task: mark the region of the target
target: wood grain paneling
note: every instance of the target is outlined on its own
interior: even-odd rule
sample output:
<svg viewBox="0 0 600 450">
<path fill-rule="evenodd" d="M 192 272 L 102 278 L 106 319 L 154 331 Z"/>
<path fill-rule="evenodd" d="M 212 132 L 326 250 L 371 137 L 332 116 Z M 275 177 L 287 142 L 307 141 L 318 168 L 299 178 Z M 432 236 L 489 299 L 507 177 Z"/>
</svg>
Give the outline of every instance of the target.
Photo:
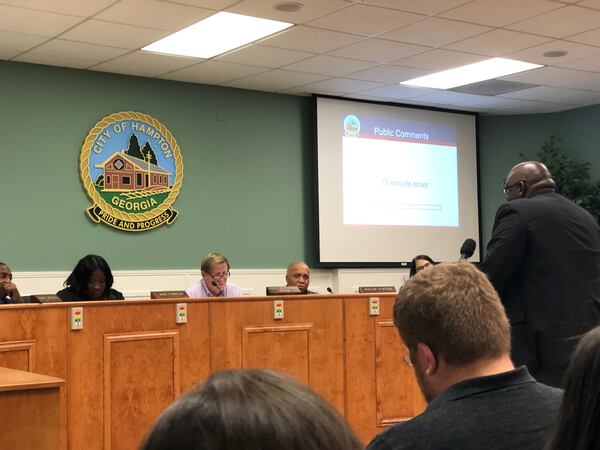
<svg viewBox="0 0 600 450">
<path fill-rule="evenodd" d="M 180 393 L 180 362 L 179 358 L 180 350 L 177 330 L 147 333 L 126 333 L 105 335 L 104 339 L 104 450 L 130 449 L 137 448 L 147 430 L 154 420 Z"/>
<path fill-rule="evenodd" d="M 36 359 L 35 354 L 35 340 L 28 340 L 26 341 L 10 341 L 0 343 L 0 366 L 25 371 L 35 372 Z"/>
<path fill-rule="evenodd" d="M 392 324 L 392 310 L 396 295 L 380 295 L 380 315 L 369 316 L 369 296 L 351 296 L 344 298 L 345 324 L 346 397 L 347 407 L 346 418 L 364 443 L 368 443 L 373 436 L 401 418 L 405 418 L 410 410 L 416 415 L 423 410 L 425 405 L 415 380 L 412 370 L 403 359 L 405 351 L 396 329 Z"/>
<path fill-rule="evenodd" d="M 341 298 L 332 296 L 320 299 L 285 298 L 284 303 L 284 320 L 273 320 L 273 298 L 234 299 L 210 303 L 211 371 L 233 368 L 251 367 L 255 363 L 261 367 L 272 368 L 297 377 L 306 377 L 310 386 L 325 397 L 343 414 L 345 409 L 344 388 L 343 306 Z M 308 361 L 307 376 L 302 362 L 283 353 L 293 348 L 299 349 L 301 359 L 305 354 Z M 271 351 L 276 356 L 260 355 Z M 247 347 L 241 345 L 244 339 L 248 340 Z M 262 328 L 269 331 L 256 332 Z M 249 348 L 245 354 L 243 348 Z M 291 327 L 284 331 L 285 326 Z M 306 328 L 310 325 L 310 331 Z"/>
</svg>

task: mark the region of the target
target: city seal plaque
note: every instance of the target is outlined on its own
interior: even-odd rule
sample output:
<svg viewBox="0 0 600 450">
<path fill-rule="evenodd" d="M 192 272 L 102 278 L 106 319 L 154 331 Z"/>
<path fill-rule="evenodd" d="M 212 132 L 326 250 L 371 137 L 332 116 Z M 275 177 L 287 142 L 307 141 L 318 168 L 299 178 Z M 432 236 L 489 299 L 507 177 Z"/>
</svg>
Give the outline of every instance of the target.
<svg viewBox="0 0 600 450">
<path fill-rule="evenodd" d="M 124 231 L 146 231 L 165 224 L 171 224 L 176 218 L 178 213 L 171 207 L 179 193 L 183 178 L 183 164 L 179 146 L 170 131 L 158 120 L 148 115 L 137 112 L 118 112 L 105 117 L 92 128 L 87 136 L 81 149 L 80 160 L 80 174 L 83 185 L 94 204 L 85 211 L 95 223 L 102 223 Z"/>
</svg>

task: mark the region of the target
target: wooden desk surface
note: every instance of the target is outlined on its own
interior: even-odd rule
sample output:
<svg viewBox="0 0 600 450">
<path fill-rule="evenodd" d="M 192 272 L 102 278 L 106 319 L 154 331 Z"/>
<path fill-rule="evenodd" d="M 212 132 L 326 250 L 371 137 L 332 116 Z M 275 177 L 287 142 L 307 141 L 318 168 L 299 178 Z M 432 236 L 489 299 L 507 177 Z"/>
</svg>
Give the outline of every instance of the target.
<svg viewBox="0 0 600 450">
<path fill-rule="evenodd" d="M 35 373 L 12 369 L 4 367 L 0 367 L 0 392 L 9 391 L 22 390 L 41 389 L 57 387 L 61 387 L 65 382 L 61 379 Z"/>
</svg>

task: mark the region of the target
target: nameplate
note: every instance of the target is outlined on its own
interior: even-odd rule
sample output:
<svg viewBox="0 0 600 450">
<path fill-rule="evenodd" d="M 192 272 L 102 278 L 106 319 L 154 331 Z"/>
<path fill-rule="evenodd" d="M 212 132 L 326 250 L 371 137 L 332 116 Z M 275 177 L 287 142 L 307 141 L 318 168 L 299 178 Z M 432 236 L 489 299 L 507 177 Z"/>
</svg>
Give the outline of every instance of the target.
<svg viewBox="0 0 600 450">
<path fill-rule="evenodd" d="M 266 296 L 281 295 L 299 295 L 304 293 L 296 286 L 271 286 L 266 288 Z"/>
<path fill-rule="evenodd" d="M 36 294 L 30 296 L 30 299 L 32 303 L 39 303 L 41 304 L 45 303 L 49 303 L 62 302 L 62 301 L 59 297 L 54 294 Z"/>
<path fill-rule="evenodd" d="M 359 293 L 396 293 L 396 288 L 393 286 L 361 286 L 357 289 Z"/>
<path fill-rule="evenodd" d="M 162 299 L 183 298 L 188 298 L 188 296 L 186 292 L 182 290 L 176 290 L 174 291 L 151 291 L 150 294 L 150 298 L 153 299 Z"/>
</svg>

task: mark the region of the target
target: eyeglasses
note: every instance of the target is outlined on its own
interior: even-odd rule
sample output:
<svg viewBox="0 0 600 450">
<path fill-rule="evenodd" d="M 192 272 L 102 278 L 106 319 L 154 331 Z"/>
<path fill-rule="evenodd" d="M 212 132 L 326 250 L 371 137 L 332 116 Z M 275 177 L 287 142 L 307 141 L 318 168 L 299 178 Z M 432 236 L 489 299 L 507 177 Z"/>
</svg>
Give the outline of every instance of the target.
<svg viewBox="0 0 600 450">
<path fill-rule="evenodd" d="M 432 266 L 432 264 L 428 262 L 426 262 L 426 263 L 420 266 L 416 267 L 416 272 L 419 272 L 424 270 Z"/>
<path fill-rule="evenodd" d="M 209 274 L 213 279 L 217 279 L 226 278 L 230 276 L 230 272 L 229 271 L 227 272 L 222 272 L 214 274 Z"/>
<path fill-rule="evenodd" d="M 511 185 L 508 185 L 508 186 L 505 184 L 502 189 L 503 193 L 506 195 L 509 189 L 518 185 L 522 183 L 526 184 L 525 180 L 521 180 Z"/>
</svg>

